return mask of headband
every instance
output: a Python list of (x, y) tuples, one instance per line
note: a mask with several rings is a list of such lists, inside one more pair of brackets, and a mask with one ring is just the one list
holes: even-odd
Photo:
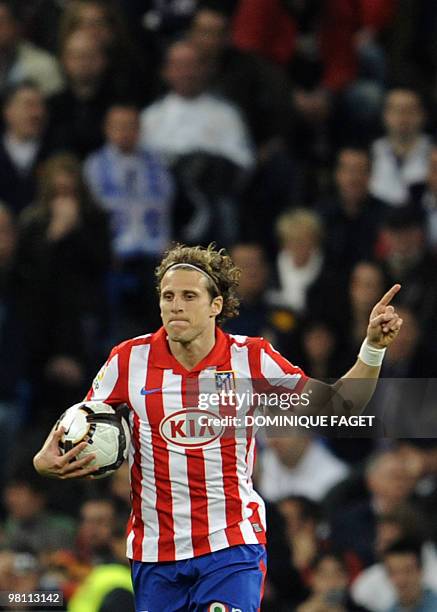
[(187, 263), (176, 263), (169, 266), (164, 272), (163, 276), (169, 271), (178, 268), (188, 268), (192, 269), (201, 273), (205, 276), (210, 280), (211, 280), (218, 294), (221, 295), (222, 292), (220, 291), (218, 286), (216, 282), (212, 276), (207, 272), (201, 268), (195, 265)]

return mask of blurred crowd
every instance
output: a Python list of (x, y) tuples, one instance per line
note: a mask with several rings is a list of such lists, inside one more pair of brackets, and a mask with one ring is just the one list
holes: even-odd
[[(269, 567), (263, 609), (276, 612), (437, 611), (437, 421), (417, 393), (432, 399), (437, 340), (437, 12), (431, 0), (0, 0), (0, 591), (60, 588), (72, 612), (113, 612), (133, 610), (124, 551), (124, 528), (130, 508), (127, 466), (105, 481), (68, 484), (42, 481), (31, 469), (31, 458), (61, 412), (83, 396), (114, 343), (159, 327), (153, 270), (171, 241), (205, 245), (212, 240), (227, 248), (242, 272), (240, 317), (225, 324), (226, 332), (268, 337), (282, 354), (312, 375), (325, 380), (341, 376), (354, 361), (365, 333), (370, 309), (394, 281), (403, 284), (396, 303), (405, 325), (382, 365), (383, 391), (392, 408), (383, 415), (383, 437), (325, 439), (313, 434), (264, 441), (258, 456), (256, 482), (269, 507)], [(398, 379), (420, 380), (412, 396), (405, 393)]]

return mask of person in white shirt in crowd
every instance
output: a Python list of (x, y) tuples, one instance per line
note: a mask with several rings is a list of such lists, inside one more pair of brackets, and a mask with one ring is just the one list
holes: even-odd
[(27, 41), (21, 40), (18, 7), (19, 3), (15, 0), (0, 0), (0, 93), (6, 88), (17, 84), (26, 79), (32, 79), (37, 83), (44, 95), (50, 95), (60, 90), (63, 84), (61, 72), (57, 61), (51, 54)]
[(207, 86), (207, 66), (195, 46), (186, 40), (172, 44), (167, 50), (163, 68), (163, 77), (169, 88), (169, 92), (143, 111), (141, 117), (141, 135), (142, 143), (155, 149), (168, 157), (171, 161), (175, 161), (179, 156), (195, 152), (203, 152), (222, 157), (245, 169), (252, 167), (254, 163), (254, 154), (247, 127), (240, 113), (232, 103), (208, 93)]
[(404, 88), (395, 88), (388, 92), (385, 99), (383, 118), (386, 133), (384, 137), (378, 139), (373, 143), (371, 152), (372, 162), (372, 169), (370, 181), (370, 191), (373, 196), (380, 199), (390, 206), (399, 207), (409, 203), (411, 187), (425, 182), (428, 172), (431, 147), (431, 138), (424, 133), (425, 113), (419, 94), (414, 89)]
[[(299, 432), (290, 432), (290, 436), (279, 438), (268, 438), (266, 447), (259, 455), (258, 489), (264, 498), (274, 502), (290, 496), (303, 496), (313, 501), (320, 502), (328, 491), (347, 476), (349, 471), (347, 465), (333, 455), (329, 449), (320, 441), (309, 434)], [(293, 440), (289, 439), (292, 434)]]

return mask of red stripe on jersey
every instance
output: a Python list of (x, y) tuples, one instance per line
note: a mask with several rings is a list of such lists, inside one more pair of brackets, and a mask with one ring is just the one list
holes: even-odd
[[(202, 449), (186, 449), (187, 467), (187, 472), (191, 506), (191, 536), (194, 556), (210, 553), (211, 551), (208, 538), (209, 532), (208, 510), (204, 454)], [(198, 404), (199, 386), (197, 377), (182, 378), (182, 402), (184, 408), (196, 408)]]
[[(169, 452), (166, 444), (159, 432), (159, 426), (165, 415), (163, 405), (162, 392), (146, 395), (146, 409), (148, 420), (151, 425), (155, 483), (156, 491), (156, 508), (159, 526), (158, 551), (158, 561), (169, 561), (175, 559), (174, 527), (172, 493), (171, 488), (169, 466)], [(146, 379), (146, 389), (162, 389), (164, 370), (149, 366)]]
[[(226, 522), (229, 527), (225, 529), (228, 542), (230, 546), (237, 545), (244, 543), (244, 539), (238, 524), (243, 520), (242, 507), (242, 502), (239, 489), (236, 452), (237, 448), (233, 427), (226, 427), (226, 432), (220, 439), (223, 476), (223, 482), (225, 497), (225, 504)], [(234, 416), (237, 412), (231, 412), (230, 406), (226, 406), (220, 405), (220, 417)], [(228, 371), (232, 370), (232, 365), (230, 359), (221, 369), (221, 371)]]
[(132, 504), (132, 509), (133, 517), (131, 522), (133, 529), (133, 559), (142, 559), (142, 545), (144, 534), (144, 524), (142, 520), (141, 503), (142, 486), (141, 463), (140, 437), (139, 424), (139, 417), (135, 412), (133, 415), (133, 424), (131, 440), (134, 448), (134, 457), (131, 472)]

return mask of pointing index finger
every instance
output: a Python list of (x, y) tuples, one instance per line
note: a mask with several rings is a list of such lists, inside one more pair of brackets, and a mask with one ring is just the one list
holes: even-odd
[(389, 289), (381, 299), (379, 302), (379, 305), (385, 306), (389, 304), (393, 298), (398, 292), (401, 288), (401, 284), (395, 284)]

